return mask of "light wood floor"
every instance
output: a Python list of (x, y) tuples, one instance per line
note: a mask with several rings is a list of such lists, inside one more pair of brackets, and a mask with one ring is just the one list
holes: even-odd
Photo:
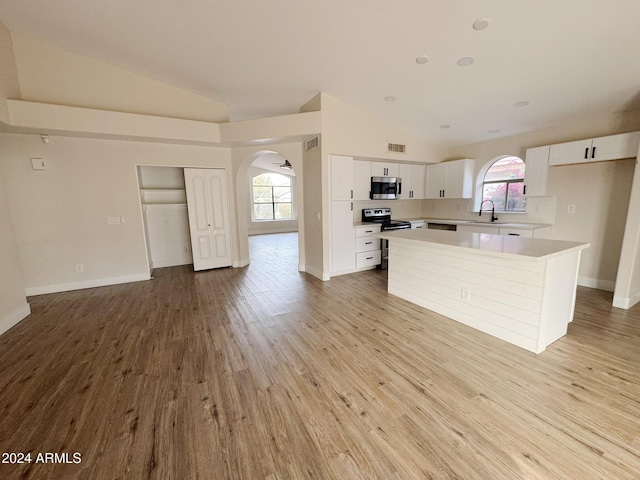
[(29, 298), (34, 313), (0, 338), (0, 452), (80, 452), (81, 464), (0, 464), (0, 479), (60, 479), (360, 479), (639, 479), (640, 475), (640, 310), (613, 310), (610, 293), (580, 288), (575, 319), (566, 336), (537, 356), (387, 294), (385, 272), (373, 271), (339, 277), (325, 283), (298, 271), (295, 234), (252, 237), (250, 267), (193, 273), (188, 266), (157, 270), (152, 281)]

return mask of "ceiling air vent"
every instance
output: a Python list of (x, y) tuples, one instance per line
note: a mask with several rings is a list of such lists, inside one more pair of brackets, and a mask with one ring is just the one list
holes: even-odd
[(308, 140), (306, 140), (305, 145), (305, 151), (307, 151), (311, 149), (319, 146), (319, 136), (316, 136)]
[(402, 144), (398, 144), (388, 143), (388, 152), (405, 153), (406, 147), (406, 145)]

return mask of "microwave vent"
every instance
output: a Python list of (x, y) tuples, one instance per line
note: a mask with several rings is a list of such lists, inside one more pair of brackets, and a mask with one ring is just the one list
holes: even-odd
[(319, 136), (316, 136), (312, 138), (305, 141), (305, 151), (307, 151), (313, 148), (315, 148), (319, 146)]
[(406, 145), (402, 144), (398, 144), (388, 143), (388, 152), (405, 153), (406, 149)]

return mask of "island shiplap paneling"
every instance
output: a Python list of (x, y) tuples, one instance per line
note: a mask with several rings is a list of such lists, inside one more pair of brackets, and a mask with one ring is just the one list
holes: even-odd
[[(540, 328), (542, 315), (550, 313), (544, 309), (543, 301), (545, 293), (549, 302), (554, 286), (549, 286), (543, 293), (544, 276), (548, 261), (516, 261), (487, 256), (461, 254), (454, 250), (422, 245), (403, 243), (400, 247), (391, 240), (390, 248), (388, 291), (429, 309), (534, 352), (541, 352), (540, 340), (556, 335), (563, 326), (559, 325), (557, 331), (543, 333)], [(463, 291), (469, 291), (469, 300), (463, 299)]]
[(492, 277), (490, 282), (487, 282), (487, 275), (467, 271), (457, 268), (441, 265), (435, 265), (422, 260), (407, 257), (401, 251), (394, 254), (394, 262), (399, 266), (404, 266), (407, 275), (414, 276), (418, 279), (435, 282), (439, 285), (448, 286), (456, 290), (454, 298), (460, 298), (460, 282), (470, 285), (482, 296), (503, 303), (516, 302), (519, 309), (537, 314), (541, 311), (540, 303), (543, 293), (542, 287), (529, 285), (517, 282), (517, 288), (514, 288), (514, 281), (509, 281), (500, 277)]

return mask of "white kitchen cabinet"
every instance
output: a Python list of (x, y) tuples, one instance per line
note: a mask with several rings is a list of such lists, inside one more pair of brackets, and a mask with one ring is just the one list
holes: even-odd
[(354, 161), (352, 157), (335, 155), (330, 155), (330, 173), (331, 195), (331, 200), (352, 200), (354, 197)]
[(193, 258), (194, 270), (200, 270), (232, 266), (231, 231), (225, 169), (185, 168), (184, 172), (190, 232)]
[(533, 238), (533, 230), (526, 229), (522, 229), (506, 228), (501, 227), (499, 230), (499, 235), (504, 235), (519, 236), (525, 238)]
[(334, 275), (351, 271), (355, 268), (355, 231), (353, 225), (353, 202), (349, 201), (332, 201), (331, 216), (331, 274)]
[(356, 269), (360, 269), (373, 267), (381, 263), (381, 255), (380, 240), (372, 236), (375, 233), (379, 233), (381, 229), (380, 225), (356, 226), (355, 229), (355, 233)]
[(549, 164), (549, 158), (550, 146), (546, 146), (531, 148), (526, 150), (525, 165), (524, 193), (528, 196), (546, 196), (546, 189)]
[(381, 177), (385, 176), (392, 177), (399, 177), (399, 164), (395, 163), (377, 162), (373, 161), (375, 162), (371, 162), (371, 176), (377, 176)]
[(426, 166), (426, 198), (430, 199), (443, 198), (471, 198), (472, 194), (474, 161), (471, 159), (454, 160)]
[(399, 164), (399, 176), (402, 180), (402, 188), (401, 199), (424, 199), (425, 183), (425, 165), (421, 164)]
[(472, 233), (476, 233), (493, 234), (497, 235), (500, 234), (500, 228), (497, 226), (489, 226), (473, 224), (471, 225), (458, 225), (456, 230), (457, 232)]
[(370, 200), (371, 180), (371, 161), (359, 160), (353, 160), (353, 200)]
[(603, 161), (630, 158), (635, 158), (638, 153), (638, 146), (640, 138), (640, 132), (634, 132), (621, 134), (550, 145), (549, 164), (553, 166), (582, 163), (587, 163), (593, 161)]

